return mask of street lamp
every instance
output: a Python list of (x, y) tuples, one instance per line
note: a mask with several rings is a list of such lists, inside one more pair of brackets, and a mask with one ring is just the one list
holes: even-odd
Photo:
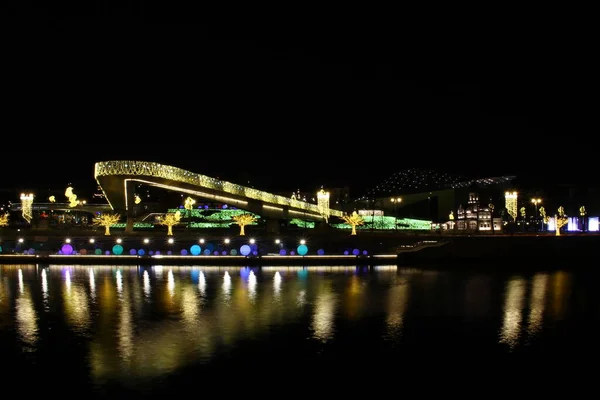
[[(537, 221), (538, 215), (538, 204), (539, 204), (543, 201), (539, 198), (532, 198), (531, 201), (534, 206), (535, 210), (535, 214), (534, 214)], [(535, 222), (535, 228), (537, 232), (537, 222)]]
[(402, 198), (398, 197), (399, 198), (392, 198), (391, 201), (394, 205), (394, 209), (395, 225), (395, 230), (397, 230), (397, 205), (402, 202)]

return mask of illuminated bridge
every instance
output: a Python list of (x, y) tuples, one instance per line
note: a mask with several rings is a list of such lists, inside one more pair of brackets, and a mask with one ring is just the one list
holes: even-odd
[(327, 208), (326, 212), (317, 205), (247, 187), (199, 174), (175, 167), (152, 162), (140, 161), (104, 161), (95, 164), (95, 177), (112, 209), (117, 212), (127, 215), (128, 227), (133, 226), (132, 210), (134, 203), (134, 189), (136, 184), (143, 184), (188, 194), (192, 196), (231, 204), (237, 207), (262, 216), (269, 226), (279, 219), (286, 219), (299, 218), (312, 221), (326, 221), (326, 216), (342, 216), (344, 212)]

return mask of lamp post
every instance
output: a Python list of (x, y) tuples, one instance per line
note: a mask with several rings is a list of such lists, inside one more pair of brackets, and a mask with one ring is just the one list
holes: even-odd
[(402, 202), (402, 198), (398, 197), (399, 198), (392, 198), (391, 201), (394, 205), (394, 209), (395, 225), (395, 230), (397, 230), (397, 205)]
[[(538, 204), (539, 204), (543, 201), (539, 198), (532, 198), (531, 201), (534, 206), (535, 210), (535, 218), (537, 221), (538, 215)], [(535, 222), (535, 230), (537, 233), (537, 222)]]

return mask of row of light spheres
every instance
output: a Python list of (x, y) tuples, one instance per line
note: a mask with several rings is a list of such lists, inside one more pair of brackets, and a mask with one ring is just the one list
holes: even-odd
[[(167, 243), (171, 244), (175, 243), (173, 238), (168, 238)], [(149, 244), (150, 239), (146, 238), (142, 240), (144, 244)], [(300, 245), (305, 245), (307, 240), (301, 239), (299, 242)], [(222, 241), (226, 244), (229, 244), (231, 240), (228, 238), (226, 238)], [(255, 244), (256, 240), (252, 238), (248, 240), (250, 244)], [(122, 244), (122, 239), (117, 237), (116, 242), (118, 244)], [(275, 239), (274, 244), (281, 244), (281, 239)], [(70, 238), (66, 238), (64, 242), (68, 244), (72, 242)], [(89, 242), (91, 244), (95, 243), (95, 239), (90, 237)], [(199, 239), (199, 244), (205, 244), (205, 239)], [(19, 244), (24, 242), (24, 238), (19, 238), (18, 240)]]
[[(298, 255), (305, 256), (308, 252), (305, 239), (300, 239), (297, 251)], [(123, 239), (119, 238), (115, 240), (117, 244), (113, 248), (113, 253), (118, 255), (123, 253), (123, 249), (121, 245)], [(255, 256), (256, 254), (249, 245), (242, 245), (239, 252), (244, 256), (250, 255), (252, 252)], [(197, 245), (193, 245), (190, 250), (193, 255), (199, 255), (201, 252), (201, 248)], [(66, 237), (65, 242), (70, 247), (71, 239)], [(250, 244), (255, 244), (256, 240), (252, 238), (248, 240)], [(173, 238), (169, 238), (167, 242), (171, 244), (175, 243)], [(150, 239), (146, 238), (142, 241), (146, 244), (150, 243)], [(223, 243), (229, 244), (231, 239), (225, 238)], [(90, 238), (88, 243), (95, 243), (95, 238)], [(281, 239), (276, 239), (274, 244), (281, 244)], [(205, 243), (205, 239), (200, 239), (199, 242), (201, 244)], [(19, 239), (19, 243), (23, 243), (23, 239)]]

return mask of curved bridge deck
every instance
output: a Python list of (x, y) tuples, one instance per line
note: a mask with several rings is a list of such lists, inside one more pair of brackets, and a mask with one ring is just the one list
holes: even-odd
[(199, 174), (175, 167), (152, 162), (123, 160), (99, 162), (95, 164), (95, 178), (102, 189), (109, 203), (114, 210), (129, 210), (132, 204), (133, 188), (129, 183), (140, 183), (189, 194), (198, 197), (233, 204), (240, 208), (270, 217), (279, 218), (297, 218), (321, 221), (330, 216), (342, 217), (343, 211), (331, 209), (324, 210), (317, 205), (247, 187)]

